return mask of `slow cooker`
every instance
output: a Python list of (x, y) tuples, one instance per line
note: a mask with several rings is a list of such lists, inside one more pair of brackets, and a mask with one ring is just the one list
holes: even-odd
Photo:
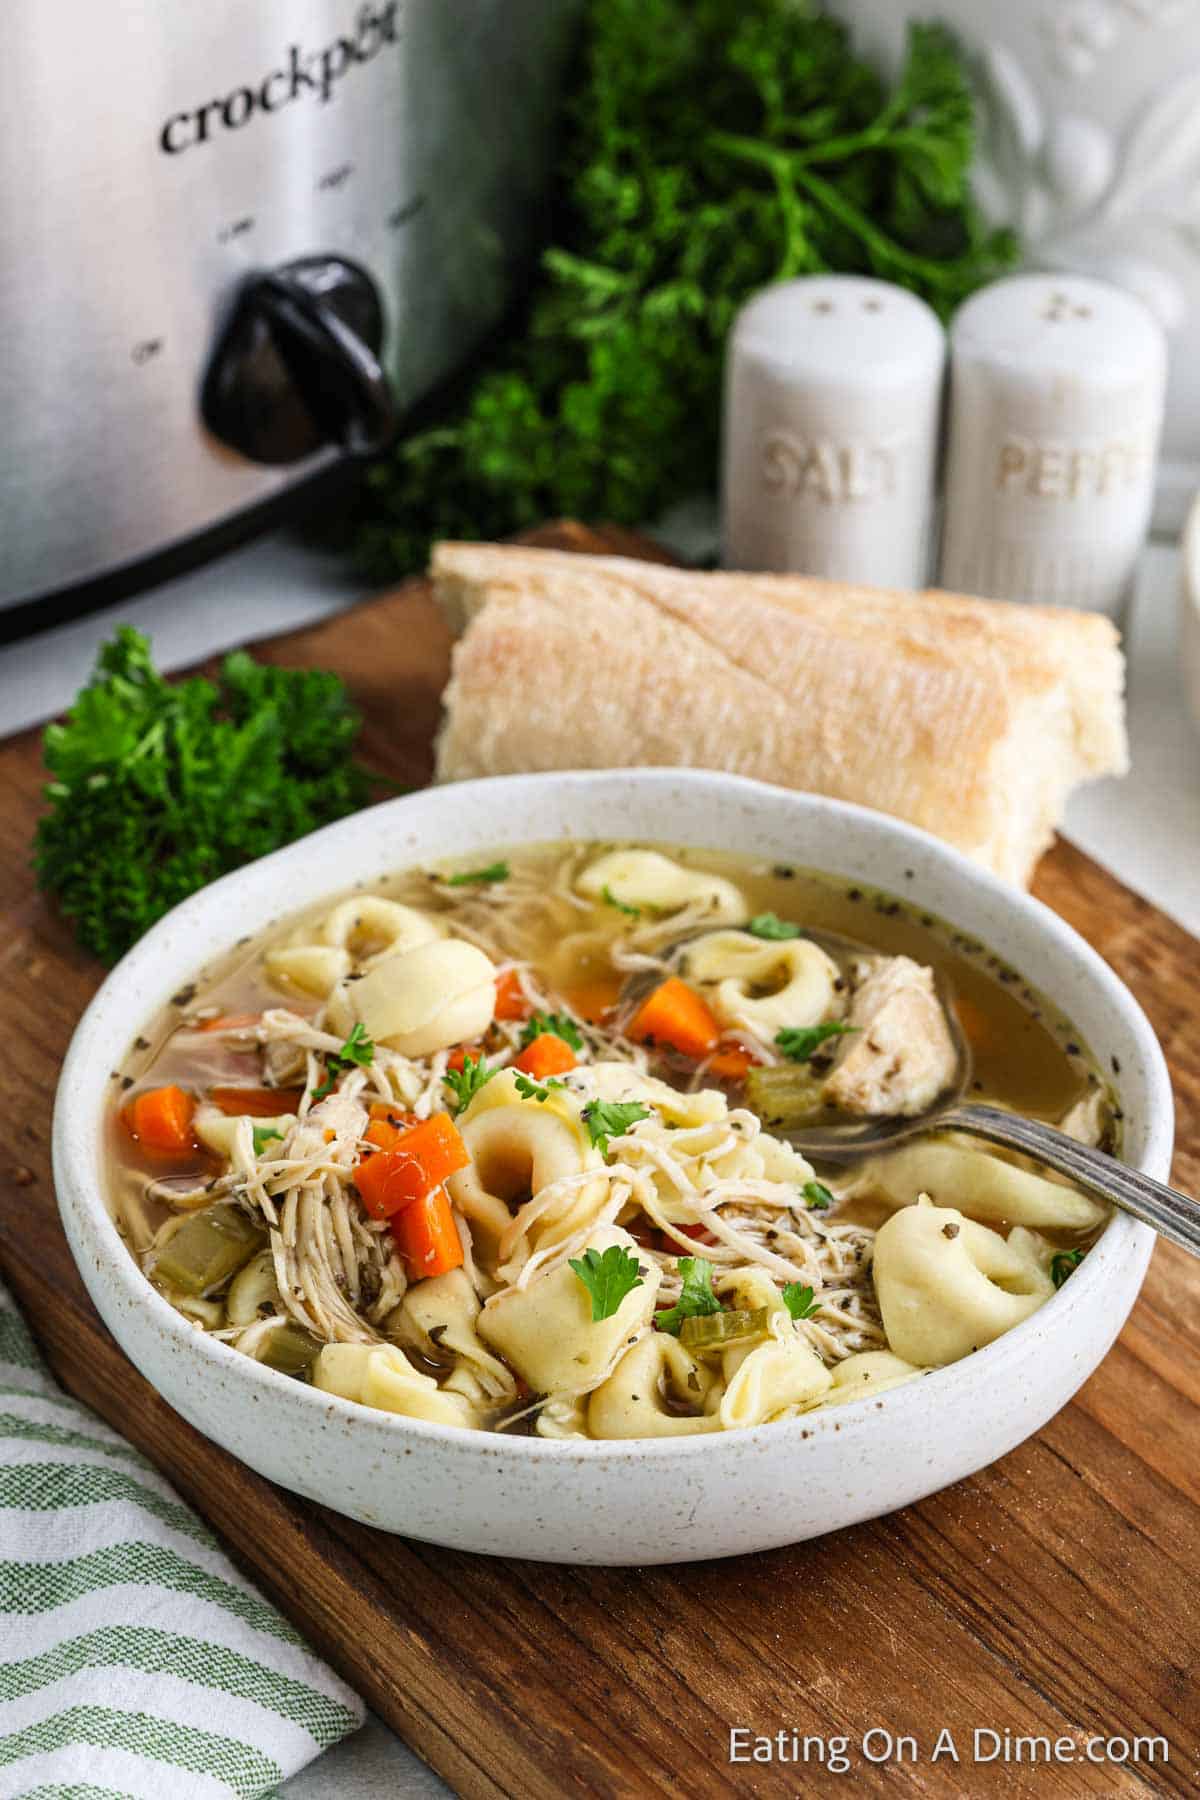
[(518, 269), (542, 228), (541, 207), (552, 151), (555, 104), (577, 8), (570, 0), (264, 0), (196, 6), (161, 0), (26, 0), (7, 9), (0, 95), (0, 608), (94, 586), (131, 586), (172, 560), (241, 532), (334, 463), (381, 448), (414, 403), (459, 364), (510, 302)]

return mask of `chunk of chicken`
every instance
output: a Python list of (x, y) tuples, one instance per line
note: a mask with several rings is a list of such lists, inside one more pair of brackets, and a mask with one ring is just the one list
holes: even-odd
[(957, 1061), (955, 1046), (934, 985), (932, 971), (904, 956), (862, 959), (854, 971), (857, 983), (846, 1022), (854, 1029), (841, 1039), (837, 1059), (824, 1087), (824, 1099), (838, 1109), (857, 1115), (913, 1116), (926, 1110), (954, 1079)]

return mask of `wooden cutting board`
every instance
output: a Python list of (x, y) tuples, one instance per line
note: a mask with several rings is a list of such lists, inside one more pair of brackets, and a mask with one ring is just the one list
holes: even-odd
[[(194, 1433), (133, 1370), (93, 1313), (60, 1232), (49, 1174), (49, 1131), (56, 1076), (74, 1024), (102, 975), (35, 893), (27, 857), (42, 781), (35, 733), (0, 746), (0, 1263), (60, 1379), (150, 1455), (319, 1650), (462, 1795), (548, 1800), (569, 1792), (611, 1796), (835, 1793), (846, 1779), (817, 1765), (729, 1766), (729, 1728), (849, 1738), (854, 1791), (946, 1795), (1195, 1793), (1200, 1777), (1200, 1601), (1200, 1263), (1160, 1245), (1138, 1305), (1116, 1348), (1076, 1400), (1038, 1436), (986, 1471), (902, 1513), (819, 1541), (738, 1561), (632, 1571), (578, 1569), (486, 1560), (385, 1536), (273, 1488)], [(1200, 1188), (1200, 944), (1070, 846), (1060, 842), (1042, 863), (1037, 892), (1089, 938), (1140, 996), (1167, 1050), (1179, 1105), (1177, 1182)], [(449, 645), (425, 587), (418, 583), (258, 652), (278, 663), (332, 667), (344, 673), (367, 717), (366, 760), (407, 782), (426, 780)], [(970, 1760), (973, 1729), (1076, 1740), (1081, 1761), (1070, 1766)], [(1087, 1737), (1166, 1737), (1170, 1762), (1125, 1769), (1082, 1760)], [(859, 1744), (871, 1727), (915, 1740), (920, 1759), (871, 1764)], [(539, 540), (576, 548), (639, 549), (626, 535), (556, 526)], [(930, 1759), (941, 1729), (952, 1731), (962, 1762)]]

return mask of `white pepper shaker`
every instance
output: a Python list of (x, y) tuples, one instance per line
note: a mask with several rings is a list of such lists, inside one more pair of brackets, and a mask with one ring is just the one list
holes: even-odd
[(884, 282), (862, 277), (822, 275), (782, 282), (761, 292), (744, 306), (734, 324), (727, 358), (723, 449), (722, 554), (725, 567), (761, 571), (791, 571), (861, 583), (904, 588), (923, 587), (927, 581), (945, 353), (945, 332), (933, 311), (915, 295)]
[(949, 422), (945, 479), (945, 523), (940, 578), (944, 588), (992, 598), (1066, 604), (1120, 615), (1129, 592), (1150, 519), (1165, 392), (1167, 353), (1163, 330), (1144, 303), (1124, 291), (1088, 277), (1031, 273), (999, 281), (966, 301), (952, 324)]

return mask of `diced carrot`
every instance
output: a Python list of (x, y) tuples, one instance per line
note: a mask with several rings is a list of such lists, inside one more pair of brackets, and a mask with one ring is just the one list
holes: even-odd
[(672, 976), (655, 988), (640, 1007), (627, 1028), (627, 1035), (633, 1039), (667, 1046), (699, 1061), (714, 1050), (720, 1038), (720, 1026), (701, 995), (679, 978)]
[(482, 1046), (478, 1044), (459, 1045), (452, 1051), (447, 1060), (447, 1069), (458, 1073), (463, 1070), (466, 1058), (470, 1057), (478, 1063), (482, 1055)]
[(209, 1091), (208, 1099), (224, 1113), (231, 1116), (246, 1115), (257, 1117), (273, 1117), (297, 1111), (303, 1090), (296, 1088), (238, 1087), (218, 1086)]
[(516, 971), (510, 968), (497, 978), (494, 1016), (501, 1020), (520, 1020), (529, 1016), (530, 1007)]
[(566, 991), (563, 996), (572, 1013), (589, 1023), (600, 1024), (615, 1010), (620, 1001), (621, 981), (615, 974), (590, 979)]
[(443, 1274), (461, 1266), (465, 1258), (446, 1190), (440, 1186), (405, 1207), (392, 1220), (392, 1232), (398, 1248), (405, 1260), (410, 1279), (414, 1281)]
[(259, 1025), (261, 1014), (241, 1013), (239, 1014), (223, 1014), (204, 1021), (200, 1024), (199, 1029), (208, 1032), (243, 1030)]
[(750, 1069), (757, 1066), (757, 1059), (741, 1045), (731, 1043), (720, 1045), (708, 1061), (705, 1073), (730, 1082), (743, 1082)]
[(394, 1143), (359, 1162), (354, 1179), (367, 1209), (375, 1218), (389, 1218), (441, 1185), (448, 1176), (467, 1166), (470, 1159), (460, 1134), (447, 1113), (438, 1113), (401, 1133)]
[(122, 1119), (130, 1133), (144, 1148), (159, 1153), (176, 1155), (190, 1152), (197, 1147), (192, 1128), (192, 1121), (195, 1110), (195, 1099), (177, 1085), (172, 1084), (135, 1095), (122, 1112)]
[(376, 1103), (369, 1108), (371, 1121), (363, 1135), (365, 1140), (378, 1149), (387, 1150), (394, 1148), (404, 1134), (418, 1123), (416, 1115)]
[(577, 1067), (577, 1059), (569, 1044), (555, 1033), (542, 1033), (533, 1039), (514, 1060), (514, 1066), (539, 1081), (551, 1076), (562, 1074)]

